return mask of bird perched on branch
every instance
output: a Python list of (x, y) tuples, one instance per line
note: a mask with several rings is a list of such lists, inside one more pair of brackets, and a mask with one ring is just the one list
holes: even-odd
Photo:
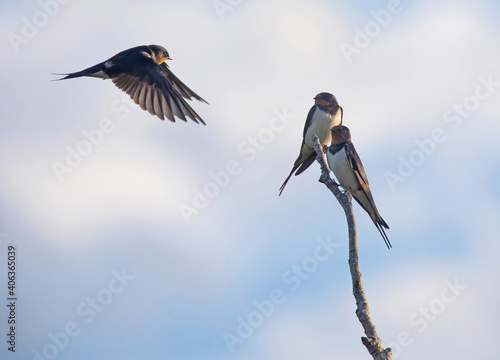
[(337, 125), (341, 125), (343, 117), (343, 109), (339, 105), (334, 95), (323, 91), (314, 97), (315, 103), (310, 110), (307, 117), (303, 133), (303, 139), (299, 155), (294, 164), (290, 173), (280, 188), (280, 196), (290, 178), (293, 174), (298, 175), (305, 171), (315, 160), (316, 156), (312, 139), (312, 135), (317, 135), (322, 146), (328, 146), (331, 140), (331, 128)]
[(332, 141), (327, 153), (327, 159), (328, 165), (343, 188), (351, 193), (354, 198), (368, 214), (384, 239), (386, 246), (390, 249), (392, 246), (383, 228), (388, 229), (390, 228), (380, 215), (375, 204), (365, 172), (361, 161), (352, 143), (350, 131), (346, 126), (336, 126), (331, 129)]
[(106, 79), (111, 79), (116, 86), (128, 94), (141, 108), (162, 119), (166, 118), (175, 123), (175, 117), (185, 121), (187, 117), (195, 122), (205, 124), (201, 118), (190, 106), (185, 100), (193, 98), (208, 103), (189, 88), (178, 78), (174, 75), (165, 62), (171, 59), (166, 49), (157, 45), (143, 45), (123, 51), (105, 61), (81, 71), (67, 74), (56, 74), (54, 75), (67, 75), (59, 80), (70, 79), (85, 76)]

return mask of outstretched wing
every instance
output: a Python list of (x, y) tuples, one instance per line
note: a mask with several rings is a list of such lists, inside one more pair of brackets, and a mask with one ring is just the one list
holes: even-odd
[(163, 120), (165, 117), (175, 123), (175, 117), (185, 121), (189, 118), (195, 122), (205, 124), (201, 118), (191, 107), (184, 98), (190, 99), (193, 97), (198, 100), (206, 102), (191, 90), (172, 73), (165, 64), (159, 65), (151, 58), (144, 56), (136, 59), (133, 63), (120, 64), (120, 68), (114, 75), (111, 71), (110, 77), (115, 85), (126, 93), (133, 99), (135, 103), (140, 105), (142, 109), (147, 111)]
[(194, 98), (197, 100), (204, 102), (208, 104), (207, 102), (188, 87), (177, 77), (173, 73), (169, 68), (167, 64), (165, 62), (160, 65), (163, 68), (167, 74), (167, 77), (176, 90), (185, 98), (189, 99)]

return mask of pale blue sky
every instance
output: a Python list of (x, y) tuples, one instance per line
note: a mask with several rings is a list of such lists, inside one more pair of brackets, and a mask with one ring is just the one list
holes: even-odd
[[(18, 348), (13, 357), (2, 338), (1, 359), (34, 359), (33, 350), (55, 359), (177, 359), (288, 359), (370, 359), (359, 338), (364, 334), (355, 314), (347, 261), (347, 230), (342, 208), (319, 181), (319, 168), (315, 163), (304, 174), (292, 178), (280, 198), (277, 192), (298, 154), (305, 118), (318, 92), (333, 92), (344, 109), (344, 122), (363, 161), (379, 211), (390, 226), (387, 233), (394, 247), (389, 252), (368, 216), (355, 204), (360, 253), (360, 265), (372, 316), (385, 346), (392, 345), (399, 358), (495, 359), (500, 356), (494, 335), (499, 332), (498, 260), (500, 155), (499, 132), (500, 68), (499, 7), (492, 1), (432, 1), (395, 3), (390, 1), (240, 1), (225, 13), (217, 13), (213, 1), (69, 2), (44, 10), (38, 1), (0, 2), (2, 48), (0, 146), (0, 235), (0, 269), (4, 275), (8, 243), (18, 247)], [(51, 73), (75, 72), (104, 60), (122, 50), (142, 44), (159, 44), (170, 50), (172, 71), (211, 104), (191, 103), (208, 125), (162, 122), (137, 106), (109, 82), (86, 78), (53, 83)], [(85, 133), (101, 127), (103, 120), (109, 130), (72, 171), (57, 176), (54, 163), (65, 164), (69, 152), (84, 149)], [(194, 196), (229, 166), (236, 170), (186, 222), (179, 210), (180, 205), (196, 207)], [(225, 339), (242, 334), (240, 318), (257, 322), (250, 335), (228, 346)], [(61, 331), (74, 324), (74, 336), (65, 344)], [(0, 333), (8, 332), (4, 309), (0, 314)], [(293, 274), (299, 266), (311, 270), (301, 279)], [(5, 302), (7, 283), (1, 275), (0, 295)], [(27, 22), (41, 25), (26, 38)], [(271, 312), (271, 294), (281, 294)], [(269, 310), (268, 316), (255, 314), (259, 306)], [(349, 57), (341, 50), (358, 45)]]

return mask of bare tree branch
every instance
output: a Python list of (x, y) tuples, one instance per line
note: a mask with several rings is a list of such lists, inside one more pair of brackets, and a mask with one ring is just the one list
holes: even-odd
[(317, 136), (313, 134), (313, 140), (318, 161), (321, 167), (321, 175), (319, 181), (325, 184), (335, 196), (341, 205), (345, 212), (348, 225), (349, 241), (349, 263), (353, 288), (353, 292), (356, 302), (356, 314), (364, 330), (366, 337), (361, 338), (362, 342), (372, 356), (374, 360), (392, 360), (392, 352), (391, 348), (383, 349), (381, 340), (377, 335), (375, 327), (371, 320), (368, 307), (368, 303), (366, 298), (361, 279), (362, 275), (359, 269), (358, 262), (357, 232), (356, 227), (352, 204), (352, 197), (350, 193), (344, 193), (339, 189), (339, 185), (330, 177), (329, 172), (324, 153)]

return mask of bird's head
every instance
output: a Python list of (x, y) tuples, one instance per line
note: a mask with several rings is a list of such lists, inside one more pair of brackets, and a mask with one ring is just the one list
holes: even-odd
[(332, 141), (332, 145), (336, 145), (348, 142), (351, 142), (351, 137), (350, 130), (346, 126), (341, 125), (337, 126), (336, 126), (331, 129)]
[(152, 51), (152, 56), (153, 58), (157, 64), (161, 64), (167, 60), (171, 60), (171, 59), (168, 52), (164, 47), (157, 45), (150, 45), (149, 47)]
[(335, 96), (327, 92), (323, 92), (318, 94), (314, 97), (315, 103), (315, 105), (330, 107), (337, 107), (338, 105), (337, 98), (336, 100)]

